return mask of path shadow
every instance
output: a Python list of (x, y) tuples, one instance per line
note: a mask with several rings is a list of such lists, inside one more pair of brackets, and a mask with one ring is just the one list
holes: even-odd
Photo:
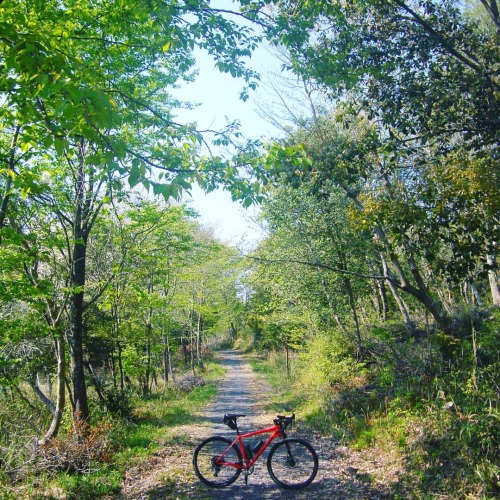
[[(358, 474), (355, 470), (351, 476), (335, 468), (337, 460), (343, 455), (330, 440), (327, 447), (306, 436), (317, 450), (320, 460), (320, 468), (314, 482), (302, 491), (289, 491), (282, 489), (272, 481), (268, 473), (266, 463), (268, 450), (257, 463), (253, 474), (249, 476), (247, 485), (242, 474), (232, 486), (219, 489), (210, 488), (199, 481), (194, 472), (191, 461), (195, 447), (204, 438), (214, 434), (234, 438), (235, 433), (222, 423), (224, 412), (244, 413), (248, 416), (239, 420), (241, 430), (245, 431), (260, 425), (269, 418), (271, 423), (274, 416), (264, 413), (262, 402), (269, 401), (269, 388), (259, 378), (255, 376), (246, 362), (244, 354), (233, 351), (221, 351), (220, 356), (226, 369), (226, 376), (219, 386), (217, 396), (213, 404), (200, 416), (195, 419), (201, 434), (173, 444), (165, 443), (165, 453), (161, 458), (164, 462), (158, 463), (158, 467), (164, 467), (163, 472), (152, 479), (150, 486), (144, 483), (135, 497), (133, 492), (121, 498), (153, 499), (234, 500), (296, 499), (341, 500), (375, 500), (389, 498), (389, 485), (375, 484), (373, 478), (368, 474)], [(172, 470), (173, 464), (179, 470)]]
[(287, 491), (272, 483), (264, 483), (260, 477), (266, 471), (260, 471), (249, 477), (249, 482), (245, 485), (244, 480), (241, 476), (233, 485), (225, 488), (211, 488), (196, 481), (184, 484), (174, 484), (170, 482), (164, 486), (142, 491), (137, 498), (158, 499), (228, 500), (264, 500), (271, 499), (294, 500), (381, 500), (390, 498), (390, 493), (386, 488), (374, 486), (368, 486), (355, 479), (339, 479), (325, 478), (315, 481), (305, 489), (297, 491)]

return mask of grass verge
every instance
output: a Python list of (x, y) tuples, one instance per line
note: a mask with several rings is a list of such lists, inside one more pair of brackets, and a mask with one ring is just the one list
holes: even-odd
[(29, 498), (60, 499), (80, 499), (111, 498), (120, 493), (125, 475), (127, 471), (144, 463), (156, 455), (168, 453), (164, 449), (177, 447), (189, 438), (178, 429), (185, 425), (205, 425), (199, 411), (216, 395), (217, 381), (224, 373), (223, 368), (214, 361), (206, 362), (203, 377), (205, 385), (197, 386), (188, 391), (182, 391), (172, 387), (164, 389), (146, 400), (138, 398), (133, 399), (133, 411), (130, 420), (106, 419), (108, 432), (105, 437), (113, 442), (114, 453), (105, 462), (89, 462), (86, 473), (74, 473), (63, 470), (49, 474), (34, 470), (14, 483), (7, 477), (0, 477), (0, 498), (7, 499)]

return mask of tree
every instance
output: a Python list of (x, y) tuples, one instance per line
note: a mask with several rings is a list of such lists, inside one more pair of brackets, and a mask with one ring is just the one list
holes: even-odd
[[(307, 303), (309, 308), (317, 308), (323, 318), (323, 327), (328, 328), (335, 324), (345, 331), (352, 328), (359, 351), (362, 346), (359, 319), (358, 299), (364, 287), (355, 274), (369, 274), (368, 263), (375, 259), (367, 233), (353, 231), (349, 222), (348, 204), (340, 191), (333, 188), (330, 193), (322, 195), (319, 199), (309, 192), (312, 186), (305, 183), (297, 189), (285, 186), (274, 189), (268, 200), (264, 203), (262, 215), (269, 229), (272, 242), (263, 245), (256, 260), (264, 265), (273, 263), (286, 275), (285, 282), (292, 283), (302, 302)], [(328, 268), (337, 270), (338, 274), (329, 273)], [(349, 328), (345, 322), (350, 311)], [(296, 302), (292, 295), (286, 301)]]
[[(183, 105), (169, 95), (170, 88), (192, 78), (193, 50), (197, 46), (212, 55), (220, 70), (244, 79), (254, 87), (254, 74), (240, 61), (251, 54), (257, 40), (248, 29), (225, 17), (226, 11), (213, 9), (205, 2), (172, 3), (143, 1), (129, 5), (122, 0), (107, 2), (70, 1), (64, 2), (27, 0), (22, 2), (4, 1), (0, 13), (2, 28), (0, 52), (0, 103), (3, 127), (0, 142), (1, 177), (0, 230), (3, 239), (11, 201), (20, 194), (36, 193), (47, 176), (66, 165), (67, 183), (61, 178), (62, 192), (74, 203), (71, 215), (58, 205), (55, 210), (68, 241), (67, 257), (70, 263), (71, 309), (70, 345), (76, 417), (86, 421), (89, 412), (83, 366), (84, 311), (93, 298), (85, 304), (87, 251), (91, 231), (101, 208), (123, 187), (125, 178), (131, 187), (140, 184), (165, 198), (176, 197), (194, 181), (209, 183), (214, 178), (237, 182), (238, 173), (232, 166), (224, 176), (225, 162), (200, 155), (199, 148), (203, 138), (194, 126), (176, 123), (172, 110)], [(58, 199), (58, 194), (53, 197), (37, 197), (42, 202)], [(218, 142), (228, 140), (223, 130), (217, 137)]]
[[(212, 168), (221, 167), (220, 163), (196, 154), (202, 136), (193, 126), (176, 123), (172, 109), (184, 106), (169, 95), (169, 89), (192, 78), (193, 50), (196, 46), (209, 53), (215, 60), (219, 69), (245, 79), (253, 86), (254, 73), (243, 66), (242, 58), (249, 56), (257, 40), (248, 29), (229, 19), (205, 2), (166, 3), (142, 1), (131, 6), (120, 0), (109, 2), (72, 1), (65, 3), (28, 0), (22, 3), (6, 1), (2, 6), (3, 33), (0, 60), (5, 69), (0, 80), (0, 91), (3, 95), (2, 108), (5, 142), (2, 156), (12, 175), (23, 175), (22, 161), (30, 155), (54, 148), (61, 155), (68, 141), (82, 136), (85, 141), (98, 145), (104, 153), (96, 152), (109, 169), (128, 175), (131, 186), (141, 182), (157, 194), (174, 197), (194, 179), (202, 181), (203, 175), (209, 176)], [(146, 175), (153, 169), (160, 171), (156, 181)], [(192, 166), (195, 158), (198, 168)]]
[[(422, 202), (434, 216), (426, 216), (431, 245), (436, 234), (449, 239), (457, 279), (467, 279), (487, 271), (492, 279), (492, 296), (496, 297), (496, 244), (499, 235), (498, 210), (490, 200), (489, 189), (498, 190), (499, 88), (498, 2), (480, 2), (484, 16), (478, 17), (479, 3), (473, 13), (467, 4), (431, 0), (374, 2), (360, 1), (346, 3), (338, 2), (281, 2), (275, 5), (268, 27), (268, 35), (274, 43), (283, 45), (290, 53), (289, 68), (302, 79), (315, 82), (323, 93), (344, 108), (343, 127), (350, 127), (346, 113), (368, 117), (379, 129), (378, 148), (385, 148), (385, 162), (409, 169), (413, 178), (406, 185), (408, 202), (413, 205), (412, 212), (423, 214), (417, 205)], [(446, 202), (427, 181), (435, 169), (447, 169), (447, 178), (456, 191), (446, 190)], [(465, 203), (461, 182), (464, 177), (474, 179), (475, 193)], [(419, 199), (409, 200), (410, 189), (420, 189)], [(481, 209), (471, 210), (464, 207), (469, 203), (478, 204)], [(394, 193), (397, 185), (393, 179), (391, 189)], [(481, 237), (473, 229), (480, 228)], [(419, 236), (423, 244), (423, 230)], [(457, 178), (450, 181), (455, 171)]]
[[(24, 345), (30, 345), (29, 353), (25, 353), (31, 361), (24, 366), (16, 378), (10, 378), (10, 383), (16, 384), (25, 379), (53, 415), (52, 421), (44, 439), (49, 439), (57, 434), (64, 410), (66, 397), (66, 314), (69, 298), (65, 270), (65, 263), (60, 254), (64, 255), (65, 239), (58, 231), (57, 220), (46, 208), (32, 203), (21, 203), (13, 202), (11, 209), (10, 226), (4, 230), (5, 239), (0, 248), (2, 255), (2, 286), (4, 292), (1, 298), (2, 309), (13, 311), (6, 318), (11, 317), (12, 322), (5, 322), (2, 329), (4, 333), (1, 344), (7, 353), (10, 349), (16, 352)], [(38, 387), (38, 374), (43, 372), (49, 376), (54, 367), (56, 363), (56, 398), (54, 403)]]
[(469, 148), (479, 152), (482, 147), (492, 147), (497, 143), (500, 121), (498, 90), (500, 83), (498, 65), (500, 55), (498, 43), (499, 10), (497, 1), (481, 2), (494, 29), (490, 29), (468, 13), (462, 4), (450, 1), (422, 0), (407, 2), (403, 0), (377, 1), (358, 0), (346, 4), (342, 2), (304, 2), (290, 1), (277, 3), (268, 31), (270, 38), (276, 43), (283, 44), (291, 53), (291, 69), (299, 75), (316, 80), (331, 97), (346, 99), (346, 91), (352, 91), (352, 105), (357, 110), (361, 105), (372, 117), (380, 119), (391, 132), (401, 139), (426, 140), (434, 143), (437, 139), (451, 147), (450, 138), (460, 136), (467, 142)]
[(240, 269), (239, 260), (236, 250), (214, 239), (209, 229), (200, 227), (195, 231), (196, 239), (196, 244), (186, 256), (186, 265), (183, 271), (180, 283), (176, 319), (190, 335), (191, 368), (195, 373), (195, 364), (203, 370), (202, 349), (204, 345), (215, 343), (234, 327), (236, 313), (239, 303), (237, 296), (237, 283)]
[(179, 284), (188, 255), (197, 244), (194, 234), (195, 228), (192, 212), (181, 206), (163, 206), (157, 203), (139, 202), (124, 213), (124, 227), (127, 249), (125, 263), (120, 278), (114, 287), (106, 292), (106, 300), (102, 306), (103, 310), (109, 310), (115, 318), (116, 332), (114, 343), (123, 346), (128, 346), (129, 357), (133, 358), (134, 374), (141, 379), (142, 393), (147, 397), (150, 392), (151, 382), (156, 370), (155, 359), (161, 357), (157, 354), (170, 346), (166, 343), (171, 334), (170, 329), (176, 324), (172, 320), (174, 314), (173, 310), (179, 288)]
[[(432, 293), (422, 269), (426, 256), (425, 252), (433, 249), (420, 246), (419, 235), (427, 236), (421, 222), (426, 214), (426, 208), (414, 200), (410, 190), (418, 182), (410, 176), (406, 177), (408, 167), (405, 162), (392, 162), (385, 152), (375, 127), (366, 120), (359, 121), (357, 125), (352, 124), (347, 132), (340, 129), (330, 120), (326, 119), (305, 130), (299, 131), (295, 138), (296, 144), (301, 144), (307, 153), (309, 162), (302, 162), (301, 168), (297, 168), (296, 163), (290, 153), (294, 147), (275, 148), (270, 157), (270, 162), (275, 164), (278, 171), (283, 172), (285, 182), (298, 186), (306, 182), (311, 182), (311, 192), (320, 200), (327, 199), (329, 193), (338, 186), (343, 191), (360, 228), (372, 231), (383, 269), (382, 277), (392, 286), (409, 294), (421, 303), (433, 317), (438, 325), (448, 333), (452, 332), (451, 319), (443, 303)], [(435, 242), (439, 240), (434, 232)]]

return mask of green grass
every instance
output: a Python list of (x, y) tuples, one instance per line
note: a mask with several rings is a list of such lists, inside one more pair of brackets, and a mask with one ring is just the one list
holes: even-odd
[(63, 491), (67, 493), (70, 498), (91, 499), (119, 493), (123, 477), (122, 472), (111, 467), (107, 466), (102, 468), (97, 472), (86, 475), (76, 475), (60, 474), (57, 478), (57, 484)]
[(285, 363), (284, 358), (275, 352), (270, 352), (267, 357), (260, 356), (249, 354), (249, 361), (253, 371), (263, 376), (272, 387), (285, 392), (291, 388), (291, 381), (287, 379)]
[(138, 401), (135, 406), (133, 424), (125, 426), (122, 431), (122, 450), (118, 452), (116, 456), (117, 460), (127, 463), (133, 458), (147, 455), (170, 442), (178, 441), (179, 437), (176, 432), (176, 427), (201, 422), (202, 418), (194, 413), (215, 397), (217, 390), (216, 380), (225, 372), (217, 363), (209, 363), (206, 368), (206, 385), (194, 388), (191, 392), (182, 392), (175, 390), (169, 390), (164, 394), (155, 396), (147, 400)]
[(189, 437), (178, 433), (178, 426), (196, 423), (202, 424), (201, 409), (216, 395), (217, 387), (216, 381), (224, 374), (224, 369), (215, 362), (210, 361), (205, 364), (203, 375), (206, 385), (195, 388), (188, 392), (170, 388), (147, 399), (133, 398), (133, 413), (130, 421), (116, 419), (111, 421), (110, 439), (114, 441), (116, 450), (108, 463), (99, 463), (91, 464), (91, 472), (86, 474), (73, 474), (61, 472), (51, 476), (44, 475), (37, 471), (16, 484), (10, 484), (8, 477), (0, 477), (0, 498), (12, 499), (23, 498), (66, 498), (91, 499), (114, 495), (119, 493), (126, 470), (146, 459), (155, 452), (166, 446), (185, 442)]
[(253, 371), (263, 376), (274, 390), (265, 406), (266, 409), (273, 413), (288, 413), (295, 412), (300, 424), (305, 424), (318, 430), (323, 430), (326, 434), (331, 427), (331, 422), (328, 422), (323, 406), (323, 402), (316, 399), (305, 398), (303, 393), (297, 390), (294, 381), (287, 378), (284, 357), (279, 354), (274, 352), (266, 357), (254, 355), (250, 357), (250, 363)]

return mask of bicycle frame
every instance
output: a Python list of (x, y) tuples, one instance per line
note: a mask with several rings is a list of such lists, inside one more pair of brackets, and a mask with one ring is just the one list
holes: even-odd
[[(223, 419), (224, 424), (236, 432), (236, 437), (229, 439), (225, 436), (212, 436), (205, 439), (196, 447), (193, 457), (193, 464), (196, 475), (202, 482), (211, 487), (225, 487), (234, 483), (243, 471), (246, 484), (249, 477), (255, 470), (253, 466), (270, 446), (267, 458), (267, 470), (272, 480), (279, 486), (288, 490), (297, 490), (307, 486), (315, 479), (318, 469), (318, 457), (313, 447), (306, 440), (294, 437), (288, 438), (286, 430), (295, 421), (295, 415), (287, 416), (279, 415), (273, 421), (274, 425), (257, 430), (241, 433), (238, 427), (237, 419), (245, 414), (225, 413)], [(250, 438), (265, 436), (266, 440), (260, 439), (256, 446), (250, 446)], [(280, 438), (277, 443), (271, 444), (276, 438)]]
[[(216, 465), (232, 467), (238, 469), (244, 470), (252, 467), (269, 445), (278, 437), (284, 437), (284, 432), (279, 425), (274, 425), (274, 426), (256, 431), (252, 431), (244, 433), (240, 433), (237, 430), (237, 435), (231, 444), (221, 455), (220, 457), (216, 459)], [(269, 433), (270, 435), (266, 440), (259, 450), (255, 454), (252, 458), (248, 459), (243, 441), (248, 438)], [(243, 464), (241, 465), (235, 462), (228, 462), (223, 459), (228, 450), (236, 444), (237, 442), (243, 458)]]

